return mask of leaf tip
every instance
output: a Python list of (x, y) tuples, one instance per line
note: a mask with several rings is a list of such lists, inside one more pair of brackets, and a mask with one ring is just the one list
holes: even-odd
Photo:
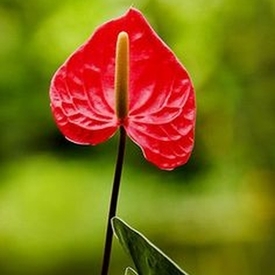
[(138, 275), (138, 273), (133, 269), (131, 267), (127, 267), (125, 271), (125, 274), (123, 275)]

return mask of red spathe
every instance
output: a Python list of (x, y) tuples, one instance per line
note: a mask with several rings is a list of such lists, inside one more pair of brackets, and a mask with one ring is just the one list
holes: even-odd
[[(143, 16), (138, 10), (131, 8), (125, 15), (106, 23), (99, 27), (86, 43), (76, 50), (56, 72), (51, 82), (50, 93), (51, 106), (55, 120), (60, 130), (70, 141), (80, 144), (88, 144), (95, 145), (104, 141), (111, 137), (122, 123), (128, 135), (136, 144), (140, 146), (146, 159), (162, 169), (170, 170), (187, 162), (193, 149), (195, 121), (196, 116), (194, 91), (192, 83), (187, 71), (180, 63), (173, 53), (156, 34)], [(116, 43), (118, 34), (123, 31), (128, 33), (130, 46), (129, 111), (126, 119), (122, 122), (117, 119), (115, 111), (115, 95), (114, 88)]]

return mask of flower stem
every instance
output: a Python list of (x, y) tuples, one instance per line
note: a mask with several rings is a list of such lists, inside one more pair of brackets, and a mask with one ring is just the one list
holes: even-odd
[(125, 130), (123, 126), (120, 126), (120, 133), (118, 150), (116, 164), (114, 177), (113, 182), (113, 187), (112, 191), (110, 204), (109, 208), (109, 212), (107, 224), (107, 228), (105, 242), (105, 246), (104, 250), (102, 267), (101, 271), (101, 275), (107, 275), (108, 273), (109, 266), (111, 254), (113, 234), (111, 223), (111, 219), (116, 215), (117, 204), (118, 200), (119, 190), (121, 177), (123, 165), (124, 156), (126, 141), (126, 134)]

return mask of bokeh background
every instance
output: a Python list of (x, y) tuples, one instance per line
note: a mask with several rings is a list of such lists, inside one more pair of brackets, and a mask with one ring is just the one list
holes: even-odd
[[(171, 172), (162, 172), (146, 162), (139, 149), (129, 141), (118, 212), (120, 217), (142, 232), (192, 275), (242, 274), (247, 275), (275, 274), (275, 181), (275, 0), (113, 0), (27, 0), (0, 0), (0, 275), (26, 275), (99, 274), (108, 204), (115, 160), (117, 137), (97, 147), (82, 147), (70, 143), (58, 132), (50, 113), (48, 92), (50, 79), (57, 68), (75, 48), (84, 42), (98, 25), (114, 17), (120, 16), (132, 5), (140, 9), (158, 33), (173, 50), (188, 69), (195, 85), (198, 108), (195, 150), (188, 164)], [(110, 274), (123, 274), (125, 266), (132, 263), (115, 240)]]

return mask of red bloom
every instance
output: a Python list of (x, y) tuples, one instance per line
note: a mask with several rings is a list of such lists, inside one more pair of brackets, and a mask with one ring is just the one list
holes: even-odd
[[(162, 169), (170, 170), (187, 162), (191, 153), (194, 142), (195, 112), (195, 100), (193, 87), (188, 73), (172, 52), (162, 41), (152, 29), (144, 17), (138, 10), (131, 8), (126, 14), (121, 17), (104, 24), (96, 30), (89, 40), (73, 53), (55, 74), (52, 80), (50, 90), (51, 107), (57, 124), (62, 133), (70, 140), (79, 144), (88, 144), (95, 145), (108, 139), (115, 133), (119, 126), (123, 126), (131, 139), (140, 146), (146, 159)], [(116, 110), (115, 92), (116, 46), (117, 38), (121, 32), (128, 34), (129, 40), (129, 77), (127, 111), (124, 118), (118, 117)]]

